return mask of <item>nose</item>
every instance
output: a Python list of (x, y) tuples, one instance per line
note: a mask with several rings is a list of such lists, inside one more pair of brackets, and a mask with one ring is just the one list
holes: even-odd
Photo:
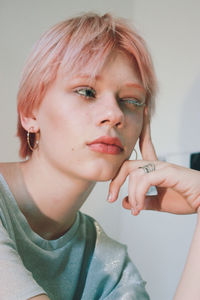
[(97, 120), (98, 126), (106, 125), (112, 127), (122, 128), (124, 126), (124, 122), (125, 120), (123, 111), (120, 108), (117, 100), (115, 96), (110, 94), (106, 94), (108, 95), (105, 95), (99, 99), (99, 104), (97, 116)]

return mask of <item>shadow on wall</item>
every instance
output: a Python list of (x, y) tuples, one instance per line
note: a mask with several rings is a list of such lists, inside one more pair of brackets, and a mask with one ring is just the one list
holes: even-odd
[(200, 118), (200, 74), (198, 74), (186, 96), (183, 103), (180, 124), (180, 132), (179, 139), (180, 151), (183, 152), (188, 152), (188, 154), (194, 152), (200, 152), (200, 134), (199, 136), (200, 124), (199, 122)]

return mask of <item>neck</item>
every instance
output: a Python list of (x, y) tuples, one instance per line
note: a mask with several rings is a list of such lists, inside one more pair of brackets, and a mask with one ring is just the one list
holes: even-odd
[(84, 180), (70, 176), (52, 168), (52, 166), (41, 164), (37, 159), (31, 158), (31, 159), (20, 164), (24, 185), (27, 191), (26, 196), (19, 206), (26, 217), (33, 230), (46, 239), (54, 239), (64, 234), (71, 226), (74, 222), (78, 211), (92, 190), (95, 184), (94, 182)]

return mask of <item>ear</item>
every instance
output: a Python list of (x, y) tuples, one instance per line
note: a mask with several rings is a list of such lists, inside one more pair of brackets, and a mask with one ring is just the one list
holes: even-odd
[(30, 128), (32, 128), (31, 132), (35, 132), (34, 133), (38, 132), (40, 128), (39, 127), (37, 119), (36, 114), (35, 112), (32, 112), (30, 116), (26, 116), (22, 113), (20, 113), (20, 117), (21, 123), (23, 127), (26, 131), (30, 131)]

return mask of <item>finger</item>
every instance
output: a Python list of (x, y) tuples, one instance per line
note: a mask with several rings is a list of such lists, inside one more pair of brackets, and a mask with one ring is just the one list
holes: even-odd
[(149, 163), (154, 163), (157, 165), (162, 163), (157, 161), (156, 162), (139, 160), (141, 161), (126, 161), (124, 162), (115, 178), (112, 180), (109, 186), (109, 191), (108, 200), (109, 202), (113, 202), (117, 200), (119, 192), (119, 191), (121, 187), (125, 181), (128, 175), (133, 171), (138, 169), (138, 168), (143, 166)]
[[(161, 209), (160, 200), (159, 202), (159, 197), (157, 196), (146, 196), (144, 202), (143, 210), (149, 210), (160, 211)], [(123, 208), (128, 209), (126, 210), (131, 210), (131, 205), (129, 201), (129, 197), (127, 195), (123, 200), (122, 204)]]
[(144, 161), (142, 160), (138, 161), (134, 161), (126, 160), (122, 165), (118, 173), (112, 181), (110, 182), (109, 189), (108, 201), (111, 202), (112, 202), (116, 201), (118, 197), (119, 191), (121, 187), (125, 181), (127, 177), (131, 172), (132, 171), (137, 169), (140, 167), (144, 166), (145, 164), (152, 163), (152, 161)]
[(127, 196), (124, 200), (124, 207), (130, 209), (131, 209), (133, 215), (138, 215), (143, 208), (144, 208), (144, 205), (146, 194), (149, 189), (151, 185), (149, 181), (147, 179), (149, 178), (143, 170), (137, 168), (136, 170), (132, 171), (129, 175), (128, 194), (128, 198)]
[[(131, 173), (131, 175), (129, 181), (129, 195), (128, 200), (129, 198), (130, 205), (133, 209), (133, 212), (137, 214), (138, 215), (142, 209), (144, 209), (145, 204), (145, 200), (147, 196), (147, 193), (150, 188), (152, 185), (151, 180), (151, 176), (147, 176), (147, 175), (142, 169), (138, 169)], [(134, 175), (134, 180), (132, 180), (132, 178)]]
[(121, 167), (117, 175), (116, 176), (111, 182), (109, 186), (109, 190), (108, 199), (109, 202), (113, 202), (117, 200), (119, 192), (121, 187), (125, 181), (129, 173), (130, 167), (129, 161), (125, 161)]
[(124, 197), (124, 198), (122, 202), (123, 209), (124, 208), (130, 210), (131, 208), (131, 204), (130, 204), (128, 196)]
[(192, 206), (193, 208), (197, 210), (200, 205), (200, 197), (198, 197), (193, 201)]
[(138, 171), (138, 175), (140, 171), (139, 185), (138, 183), (135, 193), (135, 200), (137, 204), (137, 207), (138, 213), (144, 208), (145, 198), (146, 198), (146, 194), (151, 186), (151, 176), (146, 176), (149, 174), (145, 174), (142, 169), (139, 169)]
[[(163, 185), (163, 179), (161, 177), (162, 169), (158, 169), (156, 171), (146, 174), (143, 169), (138, 169), (130, 173), (129, 182), (128, 197), (126, 197), (123, 201), (123, 206), (127, 209), (132, 209), (134, 213), (135, 214), (139, 214), (139, 212), (143, 209), (147, 209), (147, 198), (148, 200), (152, 199), (152, 195), (151, 197), (146, 196), (147, 193), (149, 189), (152, 185)], [(151, 209), (153, 205), (149, 204), (149, 209)], [(159, 199), (159, 196), (155, 196), (154, 199)], [(163, 164), (161, 162), (161, 168)], [(167, 184), (165, 183), (164, 183), (165, 186)]]
[(150, 123), (150, 119), (148, 111), (148, 110), (147, 106), (144, 110), (143, 124), (143, 128), (139, 139), (139, 143), (140, 149), (143, 159), (148, 160), (157, 160), (157, 156), (152, 142), (151, 135)]
[(133, 215), (137, 215), (138, 213), (137, 207), (137, 203), (135, 194), (137, 185), (137, 181), (138, 177), (137, 173), (138, 169), (130, 173), (129, 177), (128, 190), (128, 196), (129, 202), (131, 206), (131, 211)]
[(123, 199), (122, 204), (123, 208), (128, 209), (126, 210), (131, 210), (131, 213), (135, 216), (137, 216), (139, 213), (137, 209), (138, 208), (133, 208), (129, 201), (129, 197), (127, 196)]

